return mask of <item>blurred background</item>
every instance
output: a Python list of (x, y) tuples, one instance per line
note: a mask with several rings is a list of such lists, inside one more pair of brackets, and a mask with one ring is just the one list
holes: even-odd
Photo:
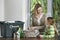
[[(60, 0), (0, 0), (0, 21), (18, 21), (16, 20), (25, 22), (24, 25), (23, 30), (29, 30), (26, 28), (30, 27), (32, 19), (31, 20), (33, 12), (33, 10), (36, 3), (37, 5), (37, 2), (41, 4), (43, 7), (44, 14), (46, 14), (47, 18), (49, 16), (53, 16), (57, 24), (57, 27), (60, 32), (60, 2), (59, 4)], [(1, 35), (1, 26), (0, 28), (0, 37)]]

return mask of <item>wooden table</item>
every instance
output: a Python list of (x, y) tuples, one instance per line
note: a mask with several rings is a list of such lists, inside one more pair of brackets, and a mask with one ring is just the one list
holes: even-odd
[(40, 38), (23, 38), (19, 39), (9, 38), (0, 38), (0, 40), (40, 40)]
[(40, 40), (40, 38), (23, 38), (20, 40)]

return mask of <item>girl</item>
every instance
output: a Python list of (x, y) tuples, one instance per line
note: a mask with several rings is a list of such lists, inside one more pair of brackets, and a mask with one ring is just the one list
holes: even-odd
[(54, 23), (54, 21), (53, 17), (48, 17), (47, 19), (47, 23), (48, 23), (46, 27), (45, 31), (43, 35), (40, 35), (40, 38), (51, 38), (55, 37), (55, 33), (59, 33), (58, 32)]

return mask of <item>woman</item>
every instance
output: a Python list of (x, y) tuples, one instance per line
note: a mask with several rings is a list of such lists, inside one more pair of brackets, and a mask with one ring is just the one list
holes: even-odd
[(42, 34), (44, 32), (45, 28), (45, 15), (44, 15), (42, 6), (38, 3), (38, 4), (35, 5), (34, 12), (32, 18), (32, 28), (31, 26), (30, 30), (33, 30), (36, 37), (37, 36), (38, 36), (40, 32)]
[(45, 21), (45, 15), (44, 15), (42, 6), (38, 3), (38, 4), (35, 5), (34, 12), (32, 19), (32, 26), (40, 26), (44, 25)]
[[(45, 28), (45, 16), (43, 12), (43, 7), (42, 9), (41, 3), (40, 5), (39, 3), (35, 5), (34, 12), (32, 18), (32, 26), (34, 27), (38, 27), (37, 30), (38, 28), (41, 33), (42, 34), (44, 32)], [(40, 27), (40, 28), (39, 29), (39, 27)]]

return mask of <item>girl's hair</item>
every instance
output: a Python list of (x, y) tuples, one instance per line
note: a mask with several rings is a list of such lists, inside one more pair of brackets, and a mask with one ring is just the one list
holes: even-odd
[(52, 17), (48, 17), (47, 20), (52, 19), (54, 18)]
[(38, 14), (37, 9), (40, 7), (42, 7), (41, 4), (37, 3), (35, 6), (34, 11), (34, 15), (37, 15)]

